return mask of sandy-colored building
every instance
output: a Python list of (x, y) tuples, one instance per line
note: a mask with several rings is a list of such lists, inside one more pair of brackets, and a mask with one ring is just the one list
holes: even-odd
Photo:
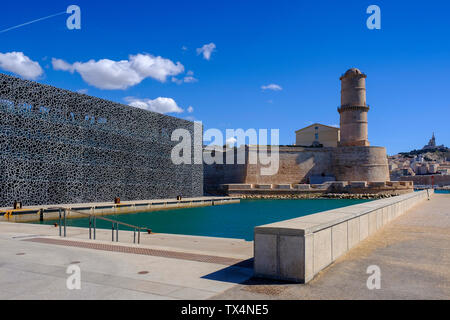
[(307, 147), (314, 146), (333, 147), (337, 147), (338, 143), (340, 139), (340, 129), (336, 127), (324, 125), (319, 123), (315, 123), (304, 128), (300, 129), (296, 131), (296, 146), (302, 146)]

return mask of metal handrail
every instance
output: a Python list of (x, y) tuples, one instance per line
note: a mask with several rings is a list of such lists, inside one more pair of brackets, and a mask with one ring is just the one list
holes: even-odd
[(138, 244), (140, 244), (140, 235), (141, 229), (145, 229), (151, 233), (150, 229), (138, 226), (132, 225), (127, 223), (112, 219), (107, 218), (100, 216), (96, 216), (95, 214), (83, 212), (75, 210), (62, 207), (47, 208), (53, 210), (59, 210), (59, 235), (62, 236), (62, 225), (64, 228), (64, 237), (66, 237), (66, 216), (67, 216), (66, 212), (72, 212), (80, 214), (89, 216), (89, 239), (92, 239), (92, 227), (93, 229), (93, 239), (96, 240), (96, 220), (99, 219), (107, 221), (112, 223), (112, 240), (114, 243), (114, 231), (116, 231), (116, 242), (118, 242), (118, 237), (119, 225), (123, 225), (132, 228), (134, 231), (134, 243), (136, 243), (136, 231), (138, 234)]

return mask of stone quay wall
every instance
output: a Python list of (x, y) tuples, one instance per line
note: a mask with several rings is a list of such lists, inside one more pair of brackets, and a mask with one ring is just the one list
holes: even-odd
[(404, 213), (417, 204), (425, 200), (435, 192), (430, 189), (421, 191), (336, 209), (322, 212), (302, 217), (255, 227), (254, 232), (254, 270), (255, 276), (260, 277), (304, 283), (309, 281), (322, 270), (359, 243), (391, 221)]
[(397, 195), (414, 192), (414, 186), (412, 182), (408, 181), (394, 181), (378, 182), (356, 181), (333, 181), (320, 184), (227, 184), (221, 185), (219, 190), (222, 194), (230, 196), (236, 196), (249, 197), (253, 195), (262, 197), (267, 196), (270, 198), (277, 196), (281, 198), (285, 196), (308, 195), (346, 194), (373, 195)]

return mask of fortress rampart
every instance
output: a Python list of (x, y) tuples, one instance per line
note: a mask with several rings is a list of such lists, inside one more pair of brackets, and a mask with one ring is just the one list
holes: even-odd
[[(220, 155), (223, 159), (227, 158), (226, 154), (241, 151), (245, 152), (245, 164), (221, 164), (205, 165), (204, 184), (206, 191), (221, 190), (232, 194), (241, 193), (268, 194), (275, 193), (298, 192), (299, 187), (307, 189), (307, 185), (317, 185), (329, 181), (338, 181), (333, 188), (324, 188), (328, 191), (345, 192), (357, 192), (359, 183), (362, 193), (375, 193), (386, 192), (394, 194), (398, 191), (412, 191), (413, 186), (409, 184), (395, 184), (389, 183), (389, 171), (386, 151), (384, 147), (369, 146), (367, 116), (369, 108), (366, 102), (366, 75), (356, 68), (351, 68), (341, 78), (341, 105), (338, 109), (340, 116), (340, 135), (338, 135), (337, 147), (322, 147), (319, 141), (310, 147), (292, 146), (279, 146), (279, 169), (274, 175), (261, 175), (262, 164), (250, 161), (258, 151), (258, 146), (245, 146), (238, 149), (228, 149)], [(239, 185), (236, 191), (232, 184)], [(335, 187), (344, 184), (349, 187)]]
[[(287, 146), (279, 147), (279, 168), (277, 173), (273, 175), (260, 175), (262, 166), (259, 162), (255, 164), (248, 163), (252, 153), (257, 153), (257, 146), (245, 146), (241, 151), (245, 152), (245, 164), (222, 164), (205, 165), (204, 182), (206, 191), (211, 191), (221, 189), (221, 185), (236, 184), (258, 185), (313, 184), (317, 181), (323, 182), (327, 180), (344, 181), (385, 182), (389, 180), (389, 173), (385, 147), (350, 147), (328, 148), (308, 148), (293, 146)], [(229, 149), (225, 152), (219, 153), (225, 163), (227, 153), (234, 153), (235, 160), (239, 149)]]
[(353, 180), (360, 181), (381, 181), (379, 182), (389, 181), (389, 176), (388, 163), (386, 155), (386, 151), (384, 147), (341, 147), (333, 149), (333, 169), (336, 180), (343, 181)]

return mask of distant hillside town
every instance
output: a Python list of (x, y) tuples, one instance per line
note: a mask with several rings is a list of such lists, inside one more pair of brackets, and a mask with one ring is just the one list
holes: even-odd
[(391, 180), (396, 181), (414, 181), (414, 185), (427, 185), (446, 186), (450, 185), (450, 149), (442, 145), (436, 145), (436, 138), (433, 132), (433, 134), (427, 145), (422, 148), (423, 149), (400, 153), (396, 155), (388, 157), (389, 168)]

